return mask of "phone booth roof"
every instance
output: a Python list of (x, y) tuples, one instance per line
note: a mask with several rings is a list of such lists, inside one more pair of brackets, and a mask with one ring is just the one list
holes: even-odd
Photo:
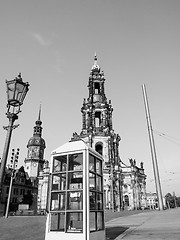
[(64, 153), (76, 151), (87, 150), (93, 154), (97, 155), (98, 157), (102, 159), (102, 155), (101, 155), (96, 151), (90, 147), (81, 139), (82, 140), (74, 141), (70, 141), (57, 148), (51, 152), (51, 155), (62, 153)]

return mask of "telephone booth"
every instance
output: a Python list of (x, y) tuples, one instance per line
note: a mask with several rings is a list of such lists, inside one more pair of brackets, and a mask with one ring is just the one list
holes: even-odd
[(85, 144), (83, 140), (79, 140), (66, 143), (52, 152), (51, 157), (51, 161), (50, 172), (51, 174), (49, 190), (49, 203), (46, 227), (45, 240), (78, 240), (105, 240), (104, 208), (103, 199), (103, 159), (101, 155)]

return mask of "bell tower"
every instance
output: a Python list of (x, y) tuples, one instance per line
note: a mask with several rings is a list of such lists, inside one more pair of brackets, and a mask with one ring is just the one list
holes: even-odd
[(81, 138), (85, 138), (84, 140), (92, 147), (102, 155), (103, 155), (106, 164), (108, 164), (109, 160), (110, 138), (116, 135), (118, 142), (120, 139), (120, 137), (114, 133), (112, 122), (112, 114), (113, 110), (111, 100), (108, 101), (105, 92), (105, 85), (104, 87), (105, 81), (104, 72), (102, 71), (97, 63), (97, 57), (95, 53), (94, 59), (94, 63), (91, 70), (88, 83), (89, 97), (83, 101), (83, 105), (81, 109), (82, 115), (82, 130), (80, 136)]
[(32, 180), (36, 180), (39, 175), (39, 172), (43, 170), (43, 166), (45, 161), (44, 158), (44, 149), (46, 148), (45, 141), (42, 137), (42, 132), (41, 109), (41, 105), (39, 111), (38, 119), (35, 123), (33, 135), (34, 136), (30, 138), (27, 145), (28, 150), (27, 157), (25, 160), (25, 170), (28, 174), (29, 176)]
[(97, 57), (95, 54), (94, 61), (94, 65), (93, 65), (90, 73), (88, 87), (89, 92), (89, 96), (88, 100), (84, 99), (83, 106), (81, 109), (82, 115), (82, 135), (88, 135), (105, 136), (112, 130), (112, 113), (113, 109), (111, 105), (111, 101), (107, 102), (107, 99), (105, 93), (104, 82), (105, 84), (104, 72), (102, 71), (97, 63)]

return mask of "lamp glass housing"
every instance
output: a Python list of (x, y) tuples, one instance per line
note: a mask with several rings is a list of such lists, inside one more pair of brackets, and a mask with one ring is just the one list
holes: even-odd
[(19, 74), (18, 78), (13, 79), (15, 80), (6, 81), (7, 87), (7, 91), (8, 105), (15, 107), (21, 106), (23, 103), (25, 97), (29, 89), (29, 83), (27, 83), (23, 82), (21, 77)]

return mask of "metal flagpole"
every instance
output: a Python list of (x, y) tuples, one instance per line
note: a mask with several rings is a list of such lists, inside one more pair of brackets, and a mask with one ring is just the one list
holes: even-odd
[(147, 122), (149, 137), (151, 153), (152, 157), (152, 161), (154, 174), (156, 189), (159, 205), (159, 210), (163, 210), (163, 205), (162, 194), (160, 180), (158, 166), (156, 152), (154, 139), (152, 126), (150, 114), (148, 102), (146, 90), (145, 84), (142, 85), (143, 94), (145, 109), (146, 114)]

